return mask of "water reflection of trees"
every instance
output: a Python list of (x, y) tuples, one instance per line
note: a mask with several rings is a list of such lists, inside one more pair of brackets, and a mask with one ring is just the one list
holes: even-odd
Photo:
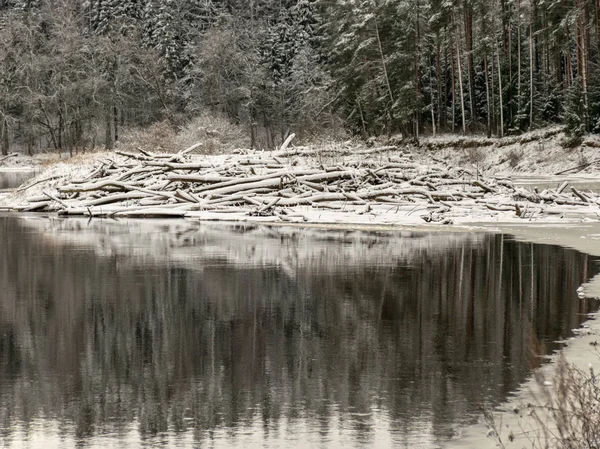
[[(264, 432), (273, 431), (281, 420), (306, 420), (325, 434), (334, 415), (347, 421), (357, 434), (367, 438), (373, 427), (372, 410), (383, 410), (391, 417), (391, 431), (406, 437), (417, 423), (430, 423), (434, 436), (447, 437), (458, 423), (468, 420), (480, 402), (502, 400), (539, 362), (536, 352), (553, 349), (553, 341), (569, 333), (595, 305), (576, 299), (575, 289), (596, 270), (590, 258), (572, 250), (507, 241), (501, 236), (418, 235), (392, 240), (355, 234), (346, 243), (272, 236), (237, 241), (234, 233), (195, 239), (188, 256), (156, 264), (113, 251), (100, 257), (87, 247), (55, 245), (14, 219), (0, 219), (0, 378), (0, 426), (8, 437), (14, 420), (26, 423), (41, 415), (74, 426), (77, 439), (108, 432), (122, 432), (135, 419), (143, 436), (149, 438), (167, 432), (193, 431), (196, 439), (201, 441), (215, 428), (240, 428), (262, 419)], [(222, 252), (203, 250), (225, 241), (243, 255), (262, 253), (261, 260), (287, 259), (285, 269), (275, 263), (238, 263), (226, 262)], [(343, 244), (350, 244), (367, 262), (340, 259)]]

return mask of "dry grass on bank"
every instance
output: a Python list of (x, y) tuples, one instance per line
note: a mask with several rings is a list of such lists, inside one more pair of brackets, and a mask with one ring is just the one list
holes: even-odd
[[(542, 376), (536, 379), (539, 389), (534, 395), (534, 400), (519, 408), (515, 407), (514, 412), (517, 416), (517, 425), (502, 425), (491, 411), (485, 411), (485, 418), (489, 428), (488, 436), (494, 440), (497, 446), (502, 448), (519, 447), (526, 447), (534, 449), (596, 449), (600, 447), (600, 378), (591, 366), (586, 371), (568, 362), (562, 353), (557, 359), (554, 376), (550, 380)], [(596, 350), (596, 356), (600, 357), (600, 351)]]
[(198, 142), (202, 142), (202, 147), (197, 150), (197, 154), (221, 154), (240, 148), (248, 148), (250, 143), (249, 134), (240, 126), (232, 123), (224, 117), (212, 114), (203, 114), (178, 129), (166, 121), (158, 122), (145, 129), (133, 129), (125, 132), (119, 142), (118, 149), (130, 151), (140, 148), (152, 152), (175, 153)]

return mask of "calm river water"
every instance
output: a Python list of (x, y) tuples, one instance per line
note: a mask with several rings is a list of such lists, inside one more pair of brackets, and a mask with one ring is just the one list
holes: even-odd
[(0, 167), (0, 190), (11, 189), (16, 188), (26, 181), (33, 177), (36, 173), (36, 169), (4, 170)]
[(597, 272), (596, 260), (570, 249), (514, 242), (508, 236), (472, 233), (376, 233), (204, 224), (182, 221), (112, 221), (0, 216), (0, 447), (306, 447), (384, 447), (435, 448), (455, 436), (461, 427), (478, 420), (480, 404), (496, 404), (506, 399), (556, 345), (556, 339), (567, 337), (599, 304), (576, 297), (577, 286)]

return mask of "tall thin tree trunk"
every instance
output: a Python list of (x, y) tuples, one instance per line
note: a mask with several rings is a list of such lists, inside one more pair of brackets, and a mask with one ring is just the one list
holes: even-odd
[(8, 124), (8, 120), (4, 117), (1, 124), (0, 129), (0, 138), (1, 154), (5, 156), (8, 155), (9, 147), (9, 139)]
[[(566, 65), (566, 78), (567, 86), (565, 87), (569, 88), (572, 85), (573, 81), (572, 65), (571, 56), (571, 50), (567, 49), (565, 57), (566, 59), (565, 63)], [(566, 41), (569, 42), (570, 40), (570, 36), (569, 29), (570, 28), (566, 27)]]
[(376, 37), (381, 60), (384, 77), (389, 97), (392, 105), (394, 104), (394, 97), (388, 76), (387, 67), (380, 37), (380, 34), (378, 24), (376, 19), (375, 24)]
[(522, 99), (521, 90), (521, 31), (521, 1), (519, 0), (517, 2), (517, 98), (517, 114), (521, 114), (521, 103)]
[(512, 34), (510, 17), (507, 21), (508, 31), (508, 48), (507, 46), (508, 51), (506, 52), (505, 50), (505, 57), (507, 57), (508, 67), (509, 72), (508, 74), (509, 78), (509, 82), (512, 82)]
[[(588, 92), (587, 65), (588, 52), (589, 50), (587, 46), (586, 29), (585, 23), (581, 23), (581, 43), (582, 47), (581, 52), (581, 71), (582, 85), (584, 116), (584, 124), (586, 131), (589, 131), (589, 115)], [(581, 22), (584, 22), (585, 15), (581, 12), (580, 14)]]
[(432, 127), (432, 131), (434, 138), (436, 135), (436, 128), (435, 113), (434, 108), (435, 110), (434, 86), (433, 84), (432, 71), (433, 69), (430, 63), (430, 83), (431, 105), (431, 113)]
[(476, 120), (475, 113), (475, 100), (474, 77), (473, 54), (473, 35), (472, 20), (473, 22), (472, 12), (468, 6), (468, 10), (465, 14), (465, 38), (466, 52), (467, 70), (469, 89), (469, 99), (470, 119), (472, 123)]
[(491, 136), (491, 119), (490, 98), (489, 81), (488, 76), (487, 57), (487, 53), (484, 53), (484, 71), (486, 91), (486, 99), (487, 121), (487, 137), (490, 138)]
[(359, 100), (357, 98), (357, 106), (358, 106), (361, 119), (361, 125), (363, 133), (363, 137), (367, 138), (367, 131), (364, 116), (361, 104)]
[(58, 141), (58, 149), (59, 153), (62, 151), (63, 147), (63, 115), (60, 109), (59, 108), (59, 112), (58, 133), (57, 137)]
[(113, 147), (112, 132), (112, 123), (111, 110), (112, 110), (110, 107), (106, 109), (105, 114), (105, 148), (108, 149), (112, 149)]
[(416, 50), (415, 65), (415, 112), (414, 110), (415, 118), (415, 123), (416, 127), (415, 132), (415, 136), (418, 142), (420, 131), (421, 112), (420, 97), (420, 78), (419, 67), (421, 58), (420, 23), (419, 9), (419, 5), (418, 0), (415, 4), (416, 8), (416, 19), (415, 46)]
[(451, 64), (451, 73), (452, 95), (452, 124), (451, 129), (454, 134), (455, 130), (455, 125), (456, 119), (455, 121), (456, 109), (456, 97), (455, 76), (455, 72), (454, 51), (453, 47), (450, 52)]
[(596, 41), (597, 51), (600, 52), (600, 0), (594, 0), (595, 17), (595, 21)]
[(461, 61), (460, 44), (460, 35), (457, 31), (455, 26), (455, 35), (458, 35), (456, 40), (457, 62), (458, 73), (459, 79), (460, 99), (461, 103), (462, 125), (462, 132), (464, 136), (466, 133), (466, 127), (465, 108), (464, 95), (462, 73)]
[[(591, 30), (590, 9), (589, 0), (584, 0), (584, 29), (585, 47), (589, 52), (591, 49), (591, 37), (590, 28)], [(587, 54), (586, 56), (586, 60), (590, 60)]]
[(490, 69), (491, 90), (490, 88), (491, 104), (491, 112), (492, 110), (491, 117), (492, 121), (491, 125), (491, 129), (496, 129), (497, 127), (495, 99), (495, 72), (494, 65), (495, 67), (494, 58), (494, 54), (492, 49)]
[(441, 63), (440, 59), (441, 59), (440, 51), (439, 32), (437, 37), (436, 66), (436, 74), (438, 102), (438, 129), (441, 129), (442, 125), (442, 98), (441, 75)]
[[(443, 115), (443, 128), (446, 132), (448, 129), (448, 109), (449, 97), (453, 99), (452, 94), (453, 91), (449, 92), (448, 89), (448, 84), (450, 80), (451, 88), (452, 90), (454, 86), (453, 83), (453, 68), (451, 52), (449, 56), (449, 49), (447, 33), (447, 29), (445, 26), (444, 31), (445, 38), (444, 53), (444, 64), (443, 101), (442, 105)], [(449, 75), (448, 70), (450, 66), (451, 73)]]
[(117, 143), (119, 139), (119, 129), (118, 114), (118, 110), (117, 105), (113, 106), (113, 112), (114, 132), (114, 142)]
[(529, 46), (530, 70), (530, 96), (529, 125), (529, 129), (531, 129), (533, 125), (533, 104), (534, 92), (533, 69), (533, 26), (533, 17), (531, 23), (530, 21)]
[(502, 80), (499, 52), (496, 48), (496, 53), (498, 72), (499, 94), (499, 100), (500, 122), (499, 135), (502, 139), (503, 135), (504, 127), (503, 104)]

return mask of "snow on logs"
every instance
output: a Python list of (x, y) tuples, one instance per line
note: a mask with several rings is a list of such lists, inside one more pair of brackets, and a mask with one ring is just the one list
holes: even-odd
[[(595, 194), (581, 191), (563, 184), (555, 190), (533, 191), (515, 187), (507, 179), (485, 178), (468, 170), (449, 167), (439, 162), (419, 163), (409, 155), (388, 147), (363, 150), (357, 155), (347, 157), (347, 148), (331, 159), (339, 161), (330, 167), (321, 164), (322, 157), (313, 149), (295, 148), (289, 151), (284, 144), (279, 151), (268, 153), (248, 151), (228, 156), (189, 156), (197, 145), (176, 154), (156, 154), (140, 150), (140, 154), (118, 151), (119, 160), (102, 160), (82, 179), (74, 179), (54, 190), (46, 185), (42, 195), (31, 196), (26, 203), (12, 208), (21, 211), (54, 211), (66, 215), (86, 215), (92, 217), (185, 217), (199, 211), (213, 213), (222, 219), (233, 214), (285, 221), (307, 221), (307, 211), (313, 209), (371, 215), (393, 214), (406, 216), (417, 214), (426, 222), (449, 224), (457, 217), (483, 217), (500, 214), (530, 219), (563, 214), (573, 208), (598, 209), (599, 197)], [(31, 186), (45, 182), (33, 180)]]

